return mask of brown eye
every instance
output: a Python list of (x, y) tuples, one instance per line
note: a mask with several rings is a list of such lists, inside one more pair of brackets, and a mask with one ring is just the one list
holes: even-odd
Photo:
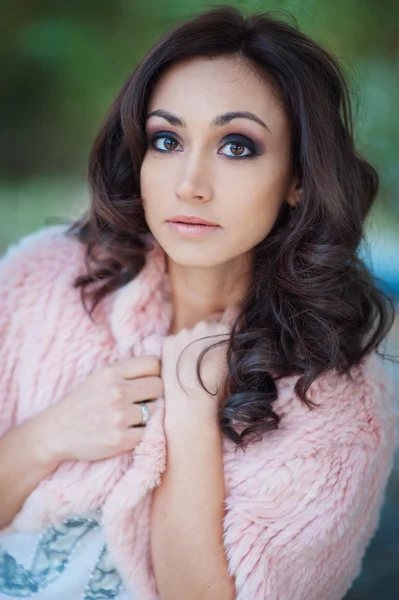
[(259, 151), (253, 141), (243, 135), (237, 136), (237, 134), (232, 134), (226, 138), (225, 137), (225, 142), (222, 147), (225, 151), (221, 153), (226, 157), (233, 159), (244, 159), (251, 158), (255, 157), (259, 155)]
[(164, 147), (169, 150), (175, 149), (174, 148), (174, 144), (178, 144), (177, 143), (176, 141), (171, 139), (172, 138), (165, 138)]
[(234, 155), (241, 155), (241, 152), (244, 150), (245, 146), (241, 144), (231, 144), (231, 150)]
[(229, 142), (223, 147), (227, 147), (229, 153), (224, 155), (231, 158), (235, 157), (240, 158), (248, 158), (254, 156), (254, 152), (250, 150), (247, 146), (241, 143)]
[(179, 144), (175, 139), (169, 136), (163, 135), (159, 135), (159, 136), (152, 138), (149, 145), (156, 151), (165, 153), (170, 152), (176, 149)]

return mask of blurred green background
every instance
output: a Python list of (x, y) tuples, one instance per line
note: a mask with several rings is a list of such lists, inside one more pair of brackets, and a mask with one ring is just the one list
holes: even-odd
[[(66, 2), (43, 0), (0, 0), (2, 31), (0, 38), (1, 105), (0, 121), (0, 254), (11, 243), (54, 218), (70, 219), (81, 213), (88, 201), (85, 177), (89, 148), (107, 108), (138, 60), (167, 29), (184, 19), (221, 2), (206, 3), (198, 0), (138, 1), (130, 0), (70, 0)], [(371, 269), (399, 296), (399, 14), (399, 2), (395, 0), (276, 0), (252, 2), (229, 2), (247, 13), (252, 10), (275, 10), (275, 15), (290, 21), (294, 18), (304, 32), (332, 50), (341, 60), (349, 82), (354, 111), (356, 140), (360, 151), (377, 167), (382, 182), (378, 200), (367, 223), (367, 242), (362, 251)], [(397, 600), (399, 595), (399, 460), (391, 477), (379, 530), (368, 550), (361, 575), (347, 596), (347, 600)], [(397, 322), (387, 342), (387, 350), (399, 354), (399, 326)]]

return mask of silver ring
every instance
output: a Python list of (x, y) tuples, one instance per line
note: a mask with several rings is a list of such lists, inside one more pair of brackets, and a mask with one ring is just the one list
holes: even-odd
[(148, 422), (149, 418), (149, 410), (147, 405), (145, 404), (140, 404), (140, 406), (142, 413), (142, 419), (140, 423), (140, 425), (144, 425)]

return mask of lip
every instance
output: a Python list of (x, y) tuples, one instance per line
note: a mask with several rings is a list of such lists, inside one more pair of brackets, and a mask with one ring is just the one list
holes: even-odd
[(194, 216), (181, 215), (177, 215), (168, 220), (168, 222), (188, 224), (191, 225), (205, 225), (215, 227), (220, 227), (217, 224), (207, 220)]
[(220, 230), (221, 230), (221, 227), (217, 225), (210, 225), (202, 223), (187, 223), (168, 220), (166, 224), (170, 230), (184, 238), (202, 238), (202, 237), (214, 234)]

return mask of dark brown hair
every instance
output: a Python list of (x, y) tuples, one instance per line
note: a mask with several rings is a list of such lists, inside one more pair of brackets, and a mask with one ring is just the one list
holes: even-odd
[(91, 313), (104, 296), (122, 286), (138, 274), (144, 264), (146, 248), (143, 234), (149, 232), (140, 197), (140, 169), (147, 145), (144, 127), (148, 102), (157, 79), (167, 66), (190, 57), (238, 56), (272, 78), (278, 89), (291, 125), (294, 170), (303, 189), (299, 206), (290, 216), (285, 202), (273, 230), (256, 247), (252, 281), (240, 315), (234, 325), (227, 353), (229, 372), (225, 388), (226, 393), (220, 409), (220, 425), (224, 433), (238, 445), (245, 445), (260, 434), (278, 427), (279, 417), (272, 408), (277, 396), (276, 380), (287, 375), (299, 375), (294, 390), (310, 410), (318, 406), (307, 397), (309, 386), (322, 374), (334, 368), (342, 375), (378, 347), (392, 325), (394, 313), (393, 301), (376, 286), (371, 275), (357, 255), (365, 218), (376, 197), (379, 183), (375, 169), (358, 154), (354, 146), (350, 100), (347, 83), (337, 59), (294, 26), (274, 17), (269, 13), (253, 13), (246, 17), (233, 7), (221, 5), (173, 27), (146, 55), (123, 86), (112, 105), (91, 150), (88, 175), (92, 202), (88, 212), (68, 230), (86, 245), (90, 272), (78, 278), (74, 285), (81, 287), (83, 298), (91, 297)]

